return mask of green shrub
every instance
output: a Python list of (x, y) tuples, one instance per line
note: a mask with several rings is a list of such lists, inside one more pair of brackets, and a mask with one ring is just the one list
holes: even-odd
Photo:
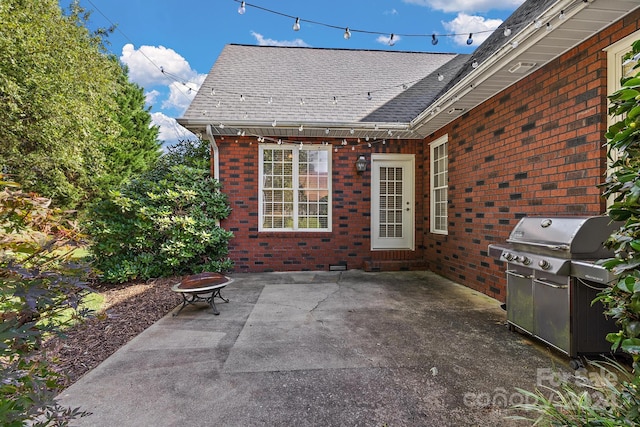
[(83, 241), (74, 222), (64, 218), (62, 213), (49, 207), (50, 200), (9, 188), (16, 185), (3, 181), (0, 174), (0, 228), (2, 232), (0, 251), (0, 377), (0, 425), (7, 426), (38, 425), (65, 425), (69, 420), (87, 414), (76, 409), (63, 408), (54, 401), (61, 384), (61, 376), (51, 369), (45, 358), (36, 356), (40, 341), (51, 334), (60, 334), (70, 322), (74, 322), (86, 315), (86, 310), (79, 308), (88, 291), (84, 279), (88, 273), (88, 267), (76, 263), (72, 256), (73, 252)]
[(219, 226), (219, 220), (226, 218), (230, 212), (226, 196), (221, 192), (219, 183), (209, 177), (206, 169), (182, 165), (173, 158), (168, 161), (163, 159), (155, 169), (123, 186), (108, 199), (97, 204), (91, 210), (88, 231), (93, 240), (92, 251), (95, 267), (107, 282), (123, 282), (135, 279), (144, 279), (207, 271), (225, 271), (233, 266), (227, 257), (228, 242), (233, 235)]

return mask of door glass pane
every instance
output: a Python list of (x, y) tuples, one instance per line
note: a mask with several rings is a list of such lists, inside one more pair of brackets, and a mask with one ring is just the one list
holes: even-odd
[(380, 174), (379, 216), (379, 237), (402, 238), (403, 234), (402, 227), (403, 181), (402, 183), (403, 171), (402, 167), (380, 167)]

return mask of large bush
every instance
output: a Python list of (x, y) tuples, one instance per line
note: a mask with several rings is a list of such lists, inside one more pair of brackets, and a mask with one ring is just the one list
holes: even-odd
[(93, 239), (92, 252), (95, 258), (94, 265), (105, 281), (115, 282), (211, 271), (226, 271), (233, 265), (227, 257), (228, 242), (233, 234), (219, 227), (219, 220), (226, 218), (230, 212), (226, 196), (221, 192), (219, 183), (208, 176), (208, 171), (201, 167), (203, 161), (183, 157), (182, 164), (169, 154), (167, 159), (161, 159), (157, 167), (146, 174), (122, 186), (120, 190), (112, 193), (110, 198), (95, 205), (92, 210), (88, 230)]
[(82, 244), (82, 238), (74, 222), (64, 217), (61, 212), (50, 208), (50, 200), (9, 188), (15, 186), (3, 180), (0, 173), (0, 400), (0, 426), (44, 425), (66, 425), (68, 421), (85, 414), (76, 409), (64, 408), (56, 403), (55, 398), (63, 379), (49, 366), (44, 357), (36, 357), (40, 342), (49, 335), (61, 333), (69, 322), (85, 315), (79, 307), (88, 289), (83, 280), (89, 269), (75, 262), (73, 255), (77, 247)]

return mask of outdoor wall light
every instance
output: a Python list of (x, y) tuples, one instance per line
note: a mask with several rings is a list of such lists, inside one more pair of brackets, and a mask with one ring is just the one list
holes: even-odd
[(367, 168), (367, 161), (366, 159), (362, 154), (357, 160), (355, 164), (357, 172), (360, 173), (365, 172)]

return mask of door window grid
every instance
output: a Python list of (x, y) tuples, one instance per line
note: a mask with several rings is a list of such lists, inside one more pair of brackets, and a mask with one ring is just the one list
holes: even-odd
[(402, 238), (403, 224), (402, 216), (403, 188), (403, 169), (394, 167), (380, 167), (380, 205), (379, 236), (383, 238), (387, 237), (394, 238)]

